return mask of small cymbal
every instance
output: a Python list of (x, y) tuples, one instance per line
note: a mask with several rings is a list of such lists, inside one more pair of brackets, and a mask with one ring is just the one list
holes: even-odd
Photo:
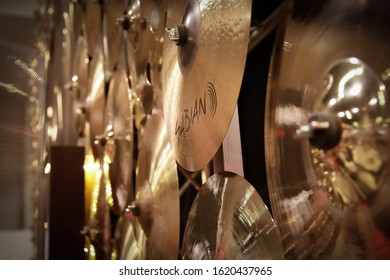
[(91, 147), (95, 159), (99, 160), (103, 160), (103, 149), (101, 145), (96, 144), (95, 140), (97, 139), (97, 136), (103, 135), (104, 131), (104, 123), (105, 103), (106, 105), (105, 96), (105, 85), (104, 78), (103, 57), (102, 52), (100, 48), (98, 48), (95, 53), (95, 55), (92, 60), (89, 83), (88, 88), (88, 95), (86, 101), (86, 118), (89, 124), (89, 143)]
[[(275, 46), (273, 64), (267, 97), (265, 129), (266, 162), (272, 209), (281, 231), (285, 257), (290, 259), (363, 259), (390, 258), (390, 252), (387, 240), (390, 236), (390, 227), (387, 222), (390, 216), (390, 203), (384, 199), (390, 192), (390, 140), (389, 119), (390, 113), (388, 68), (390, 41), (387, 35), (389, 31), (390, 2), (382, 0), (372, 1), (366, 5), (344, 1), (341, 7), (339, 1), (333, 0), (314, 4), (305, 1), (292, 7), (282, 27)], [(368, 22), (363, 27), (361, 22)]]
[(118, 61), (120, 54), (121, 44), (123, 36), (123, 28), (117, 23), (117, 19), (123, 16), (125, 12), (125, 5), (123, 0), (105, 0), (103, 4), (103, 23), (104, 27), (103, 29), (104, 33), (103, 37), (104, 43), (103, 42), (105, 56), (105, 60), (107, 64), (109, 71), (113, 71)]
[(131, 110), (130, 97), (131, 94), (126, 73), (123, 69), (116, 70), (111, 79), (108, 94), (105, 117), (105, 134), (107, 143), (105, 143), (105, 153), (108, 157), (109, 161), (109, 176), (112, 192), (112, 209), (115, 214), (121, 215), (129, 204), (129, 198), (134, 198), (132, 177), (133, 169), (133, 145), (134, 147), (133, 115)]
[(283, 259), (280, 239), (275, 224), (265, 204), (254, 188), (241, 176), (228, 172), (213, 175), (207, 180), (200, 190), (192, 205), (187, 222), (183, 239), (182, 252), (183, 259)]
[(235, 108), (240, 90), (248, 48), (252, 1), (241, 0), (217, 1), (211, 1), (204, 3), (194, 0), (184, 1), (172, 0), (167, 2), (167, 19), (166, 24), (168, 33), (164, 41), (163, 78), (163, 107), (171, 143), (177, 160), (181, 166), (190, 171), (195, 171), (204, 167), (213, 157), (221, 144), (230, 124)]
[(168, 140), (167, 131), (161, 115), (150, 115), (147, 120), (145, 128), (143, 133), (138, 157), (136, 173), (136, 201), (132, 203), (133, 210), (141, 227), (148, 241), (145, 245), (148, 259), (177, 259), (179, 250), (179, 223), (180, 217), (179, 194), (177, 168), (173, 153)]
[(127, 60), (130, 70), (130, 76), (133, 87), (137, 96), (142, 101), (143, 109), (146, 114), (150, 113), (155, 102), (156, 94), (161, 91), (162, 49), (163, 34), (165, 19), (165, 1), (152, 0), (148, 1), (134, 0), (130, 2), (129, 9), (126, 16), (130, 22), (130, 26), (128, 30), (127, 43), (128, 60)]

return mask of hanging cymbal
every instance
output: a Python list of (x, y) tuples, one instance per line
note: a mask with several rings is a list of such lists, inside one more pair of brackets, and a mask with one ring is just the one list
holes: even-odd
[(89, 56), (93, 56), (96, 47), (102, 31), (101, 12), (101, 6), (99, 1), (93, 0), (85, 0), (85, 16), (86, 34), (88, 45), (88, 50)]
[[(117, 223), (114, 235), (114, 242), (112, 255), (112, 259), (121, 260), (145, 260), (146, 258), (145, 251), (146, 237), (139, 224), (134, 216), (131, 211), (126, 211), (125, 214), (120, 217)], [(133, 229), (137, 227), (137, 230)], [(137, 231), (138, 235), (135, 235)]]
[(104, 125), (105, 103), (105, 87), (104, 76), (103, 57), (102, 52), (100, 48), (98, 48), (95, 53), (92, 62), (90, 73), (90, 77), (88, 87), (88, 95), (86, 101), (86, 118), (89, 124), (89, 144), (91, 147), (94, 157), (98, 160), (103, 158), (103, 149), (101, 145), (97, 145), (95, 139), (104, 133)]
[(275, 45), (271, 78), (267, 95), (265, 140), (266, 162), (271, 202), (275, 219), (281, 230), (285, 257), (295, 259), (365, 259), (390, 258), (390, 227), (388, 223), (390, 216), (390, 204), (385, 198), (390, 194), (390, 118), (388, 65), (390, 46), (388, 37), (389, 27), (390, 5), (388, 1), (378, 0), (361, 5), (354, 2), (333, 0), (314, 5), (304, 1), (294, 1), (290, 13), (282, 27)]
[(213, 157), (221, 144), (230, 124), (234, 112), (242, 81), (248, 47), (251, 12), (251, 1), (242, 0), (214, 1), (200, 4), (194, 0), (182, 1), (168, 0), (167, 20), (166, 24), (168, 33), (164, 42), (163, 79), (163, 106), (169, 134), (176, 158), (180, 165), (191, 171), (195, 171), (204, 167)]
[(103, 25), (104, 25), (103, 29), (104, 33), (103, 38), (103, 42), (106, 64), (107, 62), (108, 71), (113, 71), (118, 61), (120, 54), (121, 44), (123, 36), (123, 28), (116, 21), (125, 14), (125, 5), (123, 0), (104, 0), (103, 5)]
[(254, 188), (241, 176), (228, 172), (224, 172), (211, 176), (202, 187), (194, 201), (190, 211), (183, 238), (182, 253), (183, 259), (283, 259), (280, 240), (275, 224), (265, 204)]
[(127, 62), (130, 69), (130, 76), (133, 88), (135, 93), (142, 103), (143, 109), (146, 114), (150, 113), (154, 104), (156, 96), (161, 91), (162, 49), (162, 43), (164, 34), (165, 12), (165, 1), (153, 0), (149, 1), (131, 0), (128, 11), (126, 15), (126, 20), (128, 20), (127, 51), (128, 57)]
[(145, 128), (143, 133), (138, 157), (136, 173), (136, 200), (132, 203), (130, 207), (135, 215), (148, 241), (145, 244), (145, 252), (147, 259), (177, 259), (179, 248), (179, 222), (180, 216), (178, 178), (176, 162), (168, 140), (167, 131), (162, 117), (158, 115), (150, 115), (147, 120)]
[(112, 209), (115, 214), (121, 215), (128, 205), (129, 198), (134, 198), (132, 178), (133, 168), (133, 147), (134, 143), (133, 134), (133, 115), (131, 110), (130, 97), (130, 91), (126, 73), (123, 69), (116, 70), (111, 79), (108, 94), (105, 117), (105, 153), (108, 157), (109, 161), (109, 176), (112, 192)]

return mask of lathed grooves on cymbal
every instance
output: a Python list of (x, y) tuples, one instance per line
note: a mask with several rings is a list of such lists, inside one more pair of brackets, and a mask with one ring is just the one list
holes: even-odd
[(90, 73), (90, 77), (88, 83), (88, 94), (86, 104), (86, 118), (89, 124), (89, 144), (92, 150), (94, 156), (96, 160), (101, 160), (103, 156), (103, 150), (102, 146), (95, 143), (96, 136), (101, 136), (104, 132), (104, 124), (105, 106), (106, 102), (105, 97), (105, 85), (104, 78), (103, 59), (103, 55), (101, 49), (97, 48), (94, 56), (92, 62)]
[(120, 55), (121, 44), (123, 36), (123, 27), (116, 21), (123, 16), (125, 12), (125, 5), (123, 0), (105, 0), (103, 3), (103, 44), (105, 56), (105, 61), (107, 65), (107, 71), (113, 71), (119, 59)]
[(166, 127), (162, 117), (158, 115), (150, 115), (147, 120), (145, 128), (143, 133), (138, 157), (136, 173), (136, 204), (139, 208), (139, 215), (137, 218), (148, 241), (145, 244), (145, 252), (147, 259), (177, 259), (179, 250), (179, 221), (180, 217), (179, 194), (177, 168), (173, 152), (169, 143)]
[(183, 239), (182, 254), (183, 259), (283, 259), (279, 235), (275, 224), (265, 204), (254, 188), (241, 176), (228, 172), (223, 172), (211, 176), (202, 187), (194, 201), (188, 218)]
[(127, 42), (127, 49), (128, 57), (127, 62), (129, 66), (131, 82), (136, 95), (140, 99), (145, 113), (150, 113), (153, 107), (157, 94), (161, 93), (162, 47), (162, 43), (164, 35), (165, 11), (165, 0), (154, 0), (146, 1), (135, 0), (130, 1), (129, 8), (127, 15), (130, 21), (130, 27), (128, 31)]
[(133, 145), (134, 147), (133, 115), (131, 110), (130, 97), (131, 92), (129, 86), (126, 73), (123, 69), (116, 70), (111, 79), (108, 94), (105, 117), (105, 137), (107, 137), (107, 142), (104, 149), (109, 161), (109, 176), (112, 193), (112, 209), (115, 214), (120, 215), (124, 212), (129, 202), (129, 197), (134, 198), (132, 178), (133, 170)]
[(167, 122), (170, 139), (175, 152), (176, 158), (180, 165), (191, 171), (195, 171), (204, 167), (213, 157), (221, 144), (230, 124), (240, 90), (248, 48), (251, 11), (251, 1), (242, 0), (216, 1), (198, 1), (192, 0), (186, 1), (172, 0), (167, 3), (167, 27), (172, 28), (180, 24), (184, 25), (187, 30), (187, 42), (182, 46), (178, 46), (169, 40), (167, 34), (164, 43), (163, 76), (163, 100), (164, 116)]
[[(285, 257), (293, 259), (371, 259), (390, 258), (390, 247), (388, 241), (390, 234), (390, 204), (386, 198), (390, 195), (390, 148), (389, 61), (390, 41), (388, 37), (389, 30), (390, 6), (388, 1), (376, 0), (365, 3), (332, 0), (314, 4), (301, 0), (290, 1), (290, 12), (279, 32), (274, 52), (267, 96), (265, 129), (266, 163), (272, 208), (275, 219), (281, 231)], [(335, 136), (341, 127), (341, 135)]]

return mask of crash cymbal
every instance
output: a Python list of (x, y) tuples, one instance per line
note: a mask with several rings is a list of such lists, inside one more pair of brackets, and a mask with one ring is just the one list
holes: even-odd
[(135, 215), (148, 241), (145, 245), (146, 257), (149, 259), (177, 259), (179, 248), (179, 222), (180, 216), (178, 178), (176, 162), (168, 140), (167, 131), (162, 117), (158, 115), (150, 115), (147, 120), (140, 145), (136, 173), (136, 201), (132, 203), (130, 207)]
[(102, 160), (103, 156), (103, 150), (102, 146), (95, 142), (96, 138), (104, 133), (104, 129), (105, 99), (105, 84), (104, 79), (103, 58), (102, 51), (98, 47), (93, 58), (90, 73), (90, 78), (88, 84), (88, 95), (86, 101), (86, 118), (89, 124), (89, 145), (91, 146), (94, 157), (98, 160)]
[(283, 259), (280, 239), (274, 222), (265, 204), (254, 188), (241, 176), (228, 172), (213, 175), (207, 180), (200, 190), (192, 205), (187, 222), (183, 238), (182, 253), (182, 259)]
[(128, 205), (129, 197), (134, 199), (132, 178), (133, 168), (133, 147), (134, 143), (133, 134), (133, 115), (131, 110), (130, 97), (130, 91), (126, 72), (122, 69), (116, 70), (111, 79), (108, 94), (105, 119), (105, 143), (104, 147), (109, 163), (109, 176), (112, 192), (112, 209), (115, 214), (121, 215)]
[[(147, 259), (145, 250), (146, 246), (145, 245), (147, 241), (146, 237), (139, 224), (134, 216), (131, 211), (126, 211), (126, 213), (120, 217), (117, 223), (114, 235), (114, 242), (112, 255), (112, 259), (121, 260), (143, 260)], [(135, 235), (137, 231), (138, 235)]]
[(87, 44), (85, 37), (79, 36), (77, 40), (74, 54), (71, 72), (71, 86), (74, 92), (76, 100), (84, 103), (87, 96), (88, 78), (88, 70), (89, 62)]
[(88, 50), (89, 56), (93, 56), (95, 49), (98, 44), (98, 41), (102, 32), (101, 10), (101, 6), (98, 1), (94, 0), (84, 0), (85, 4), (85, 16), (86, 34), (88, 45)]
[(128, 20), (127, 52), (128, 56), (127, 62), (130, 69), (130, 76), (133, 88), (137, 96), (143, 105), (143, 109), (146, 114), (150, 113), (154, 104), (156, 96), (161, 91), (162, 49), (162, 45), (164, 34), (165, 12), (165, 1), (154, 0), (148, 1), (132, 0), (130, 2), (129, 9), (126, 15), (126, 20)]
[(167, 123), (170, 140), (174, 150), (176, 158), (180, 165), (191, 171), (195, 171), (204, 167), (213, 157), (221, 144), (230, 124), (238, 98), (244, 70), (249, 40), (249, 35), (251, 12), (251, 1), (239, 0), (198, 2), (194, 0), (184, 1), (167, 1), (167, 29), (169, 33), (164, 41), (163, 80), (163, 99), (164, 117)]
[(333, 0), (320, 3), (311, 4), (307, 1), (292, 1), (290, 13), (280, 30), (274, 51), (273, 64), (267, 97), (266, 128), (266, 162), (272, 209), (282, 234), (284, 253), (287, 258), (300, 259), (365, 259), (390, 258), (390, 249), (389, 245), (390, 227), (387, 222), (390, 216), (390, 203), (384, 199), (390, 192), (389, 160), (390, 154), (390, 118), (388, 65), (390, 49), (389, 26), (390, 5), (388, 1), (378, 0), (361, 5), (354, 2)]
[(105, 56), (105, 60), (107, 64), (108, 71), (113, 71), (118, 61), (120, 54), (121, 44), (123, 36), (123, 28), (117, 23), (117, 19), (123, 16), (125, 12), (125, 7), (124, 0), (104, 0), (103, 5), (103, 34), (103, 43)]

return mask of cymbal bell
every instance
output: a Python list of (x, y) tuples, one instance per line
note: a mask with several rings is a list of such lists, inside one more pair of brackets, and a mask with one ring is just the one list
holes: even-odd
[(215, 1), (201, 4), (194, 0), (184, 1), (172, 0), (167, 2), (167, 34), (164, 41), (163, 76), (163, 100), (164, 116), (167, 123), (169, 136), (178, 163), (187, 170), (194, 171), (201, 169), (211, 160), (220, 146), (229, 127), (236, 105), (241, 85), (248, 48), (252, 1), (239, 0)]
[[(150, 115), (147, 120), (143, 134), (137, 162), (136, 177), (136, 200), (131, 204), (131, 208), (146, 237), (148, 242), (144, 243), (146, 255), (147, 259), (177, 259), (179, 250), (179, 222), (180, 218), (179, 195), (177, 167), (169, 142), (165, 125), (161, 116), (157, 115)], [(139, 233), (141, 237), (143, 233)]]
[(189, 214), (183, 238), (182, 253), (183, 259), (283, 259), (280, 238), (276, 226), (265, 204), (254, 188), (241, 176), (228, 172), (223, 172), (210, 177), (202, 187), (194, 201)]
[[(275, 219), (281, 230), (285, 257), (291, 259), (365, 259), (390, 258), (390, 251), (386, 241), (390, 235), (390, 228), (387, 222), (390, 215), (390, 203), (384, 199), (390, 192), (390, 129), (389, 80), (387, 76), (389, 53), (389, 2), (381, 0), (372, 1), (366, 5), (344, 1), (340, 7), (340, 1), (331, 0), (317, 5), (298, 5), (293, 7), (281, 28), (275, 47), (269, 90), (267, 94), (265, 139), (266, 162), (271, 202)], [(361, 22), (368, 22), (363, 27)]]
[(105, 118), (105, 132), (106, 142), (104, 146), (105, 153), (109, 162), (109, 176), (112, 193), (112, 209), (115, 214), (120, 215), (124, 212), (129, 202), (129, 198), (134, 198), (133, 189), (133, 148), (134, 144), (133, 115), (131, 110), (130, 97), (131, 94), (126, 73), (123, 69), (119, 69), (114, 72), (110, 82), (106, 107)]

